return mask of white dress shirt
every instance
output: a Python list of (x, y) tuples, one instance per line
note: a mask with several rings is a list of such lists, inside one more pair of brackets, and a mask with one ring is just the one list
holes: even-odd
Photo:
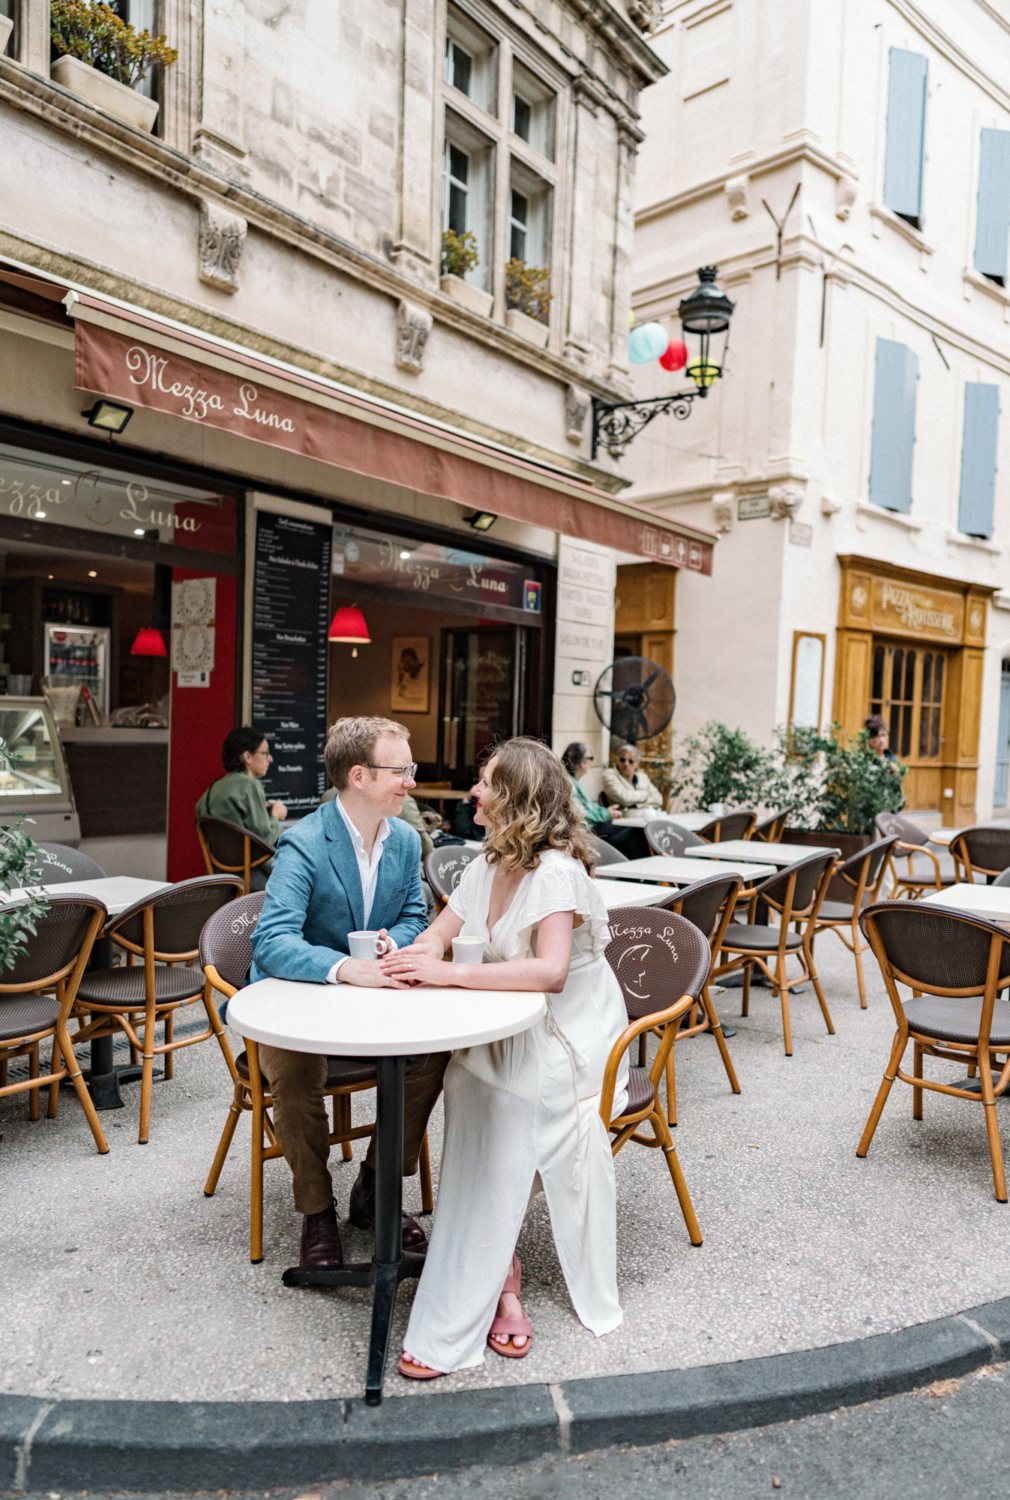
[[(348, 832), (355, 852), (361, 884), (363, 899), (363, 915), (364, 929), (368, 927), (376, 889), (380, 862), (384, 843), (390, 832), (389, 819), (381, 819), (370, 854), (366, 852), (362, 835), (345, 810), (338, 794), (334, 800), (335, 804)], [(327, 975), (327, 983), (337, 983), (339, 968), (348, 960), (346, 956), (337, 961)]]

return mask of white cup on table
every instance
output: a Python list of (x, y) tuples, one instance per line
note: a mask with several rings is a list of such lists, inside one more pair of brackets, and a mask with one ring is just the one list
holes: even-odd
[(474, 963), (479, 964), (483, 962), (484, 948), (484, 939), (477, 937), (469, 937), (457, 936), (452, 939), (453, 963)]
[(385, 942), (381, 940), (378, 930), (362, 930), (348, 933), (348, 948), (351, 958), (362, 960), (373, 960), (383, 955), (385, 951)]

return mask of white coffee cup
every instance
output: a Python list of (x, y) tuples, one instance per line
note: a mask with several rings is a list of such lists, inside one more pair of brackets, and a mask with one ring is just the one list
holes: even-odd
[(484, 948), (484, 939), (477, 937), (466, 937), (458, 936), (452, 939), (453, 963), (472, 963), (479, 964), (483, 962)]
[(348, 933), (348, 948), (351, 958), (361, 960), (373, 960), (379, 957), (384, 951), (384, 944), (380, 940), (378, 930), (365, 930)]

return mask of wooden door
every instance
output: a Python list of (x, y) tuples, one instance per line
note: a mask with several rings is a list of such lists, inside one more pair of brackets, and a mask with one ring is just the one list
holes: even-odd
[(947, 652), (931, 645), (891, 644), (874, 641), (869, 713), (880, 715), (889, 726), (891, 749), (909, 768), (903, 785), (908, 809), (940, 809), (942, 801), (942, 765), (945, 745), (943, 715), (944, 693), (949, 672)]

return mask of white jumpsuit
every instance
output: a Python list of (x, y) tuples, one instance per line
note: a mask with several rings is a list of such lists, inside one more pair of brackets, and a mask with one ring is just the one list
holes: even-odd
[[(485, 938), (484, 963), (534, 957), (538, 922), (553, 912), (570, 911), (584, 919), (574, 930), (569, 976), (562, 993), (548, 996), (548, 1013), (535, 1027), (501, 1042), (455, 1051), (444, 1076), (445, 1129), (437, 1205), (429, 1249), (404, 1340), (404, 1348), (429, 1367), (447, 1373), (479, 1364), (538, 1172), (543, 1185), (558, 1255), (575, 1311), (584, 1325), (600, 1337), (622, 1322), (616, 1282), (616, 1189), (608, 1135), (598, 1112), (604, 1069), (613, 1044), (628, 1024), (620, 987), (603, 954), (610, 938), (604, 898), (579, 861), (558, 851), (548, 851), (520, 884), (511, 905), (489, 934), (487, 920), (494, 868), (482, 857), (470, 863), (448, 904), (463, 921), (462, 935)], [(615, 1115), (626, 1099), (627, 1067), (623, 1062), (615, 1094)], [(479, 1008), (482, 992), (474, 990), (471, 1001)]]

